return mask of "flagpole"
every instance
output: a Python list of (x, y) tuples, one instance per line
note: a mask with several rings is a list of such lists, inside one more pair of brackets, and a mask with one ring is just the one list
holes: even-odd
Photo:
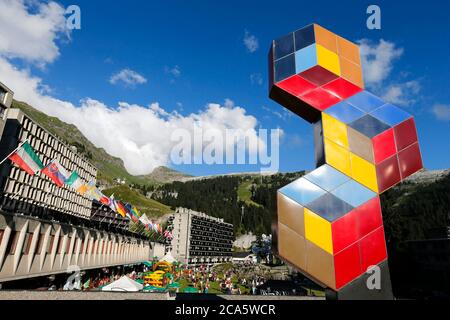
[(28, 142), (28, 139), (27, 139), (24, 141), (13, 151), (5, 158), (0, 162), (0, 165), (2, 165), (5, 161), (9, 159), (9, 157), (13, 154), (19, 149), (27, 142)]

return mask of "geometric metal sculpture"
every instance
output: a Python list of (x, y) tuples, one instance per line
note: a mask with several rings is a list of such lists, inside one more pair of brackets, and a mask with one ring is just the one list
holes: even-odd
[(400, 182), (423, 167), (414, 119), (410, 114), (386, 102), (365, 90), (358, 46), (316, 24), (312, 24), (272, 42), (269, 56), (270, 98), (274, 100), (314, 125), (317, 169), (279, 190), (277, 215), (274, 220), (273, 231), (279, 256), (309, 277), (331, 289), (338, 298), (363, 298), (372, 296), (370, 292), (364, 292), (362, 281), (369, 267), (379, 265), (388, 281), (381, 297), (388, 298), (392, 295), (387, 264), (387, 254), (379, 195)]

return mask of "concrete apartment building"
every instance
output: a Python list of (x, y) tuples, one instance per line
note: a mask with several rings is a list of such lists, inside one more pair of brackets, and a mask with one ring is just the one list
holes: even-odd
[[(4, 192), (0, 203), (4, 210), (13, 210), (25, 213), (38, 210), (55, 211), (83, 218), (89, 218), (91, 214), (92, 201), (88, 198), (79, 194), (74, 190), (66, 186), (58, 187), (48, 178), (42, 174), (31, 176), (8, 161), (0, 167), (0, 189)], [(56, 137), (52, 135), (19, 109), (9, 109), (0, 145), (0, 157), (3, 159), (23, 141), (27, 140), (39, 156), (44, 165), (48, 164), (54, 159), (58, 160), (61, 165), (69, 171), (76, 170), (81, 178), (86, 182), (96, 181), (97, 169), (85, 158), (72, 147), (68, 146)]]
[(173, 234), (173, 238), (171, 242), (172, 254), (174, 258), (183, 263), (190, 265), (210, 265), (232, 261), (232, 246), (234, 239), (233, 225), (225, 222), (221, 219), (209, 216), (189, 209), (179, 208), (174, 215), (172, 220)]
[[(105, 208), (100, 208), (89, 199), (66, 187), (58, 187), (48, 178), (41, 173), (31, 176), (20, 169), (10, 161), (5, 161), (0, 167), (0, 286), (3, 282), (67, 272), (73, 264), (82, 270), (137, 263), (147, 260), (151, 257), (151, 243), (138, 235), (129, 232), (127, 222)], [(97, 169), (82, 155), (43, 128), (35, 121), (18, 109), (10, 109), (14, 93), (0, 82), (0, 159), (2, 160), (22, 142), (27, 139), (45, 165), (55, 158), (69, 171), (76, 170), (84, 181), (96, 181)]]
[(6, 121), (7, 111), (10, 107), (12, 102), (13, 96), (13, 92), (7, 87), (2, 83), (0, 81), (0, 137), (1, 137)]

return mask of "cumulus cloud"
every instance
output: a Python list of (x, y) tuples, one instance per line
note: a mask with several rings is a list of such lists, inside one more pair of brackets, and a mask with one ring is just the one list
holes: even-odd
[[(15, 68), (5, 58), (0, 58), (0, 73), (5, 80), (6, 84), (15, 91), (15, 98), (29, 103), (45, 113), (59, 118), (63, 121), (76, 125), (85, 136), (96, 145), (103, 148), (112, 155), (122, 159), (128, 171), (133, 174), (146, 174), (152, 171), (155, 167), (170, 164), (169, 154), (174, 144), (170, 139), (172, 132), (177, 129), (185, 129), (194, 135), (194, 131), (213, 129), (224, 131), (228, 129), (240, 129), (245, 131), (249, 130), (253, 139), (259, 143), (258, 147), (265, 147), (256, 132), (257, 121), (255, 117), (247, 114), (245, 109), (236, 105), (232, 100), (227, 99), (222, 105), (215, 103), (210, 103), (201, 111), (187, 115), (181, 115), (176, 112), (168, 112), (157, 103), (153, 103), (148, 106), (143, 106), (121, 102), (117, 107), (112, 108), (95, 99), (86, 98), (77, 106), (65, 101), (54, 98), (48, 94), (40, 78), (32, 76), (28, 71)], [(235, 142), (230, 142), (224, 147), (228, 150), (234, 146)]]
[(250, 32), (246, 30), (244, 36), (243, 42), (245, 46), (250, 53), (253, 53), (257, 51), (259, 47), (259, 42), (257, 38), (253, 35), (249, 33)]
[(400, 79), (390, 80), (392, 74), (395, 66), (395, 62), (400, 59), (404, 53), (404, 49), (398, 47), (395, 43), (381, 39), (379, 42), (373, 42), (367, 39), (363, 39), (358, 41), (360, 45), (361, 61), (363, 67), (364, 79), (367, 87), (388, 102), (402, 106), (408, 106), (417, 102), (417, 98), (421, 88), (419, 80), (407, 80), (404, 73), (400, 73)]
[(402, 48), (398, 48), (393, 42), (386, 41), (382, 39), (377, 43), (373, 43), (366, 39), (363, 39), (359, 41), (360, 46), (361, 60), (363, 67), (364, 76), (365, 82), (369, 85), (376, 85), (388, 78), (393, 68), (394, 61), (401, 57), (404, 51)]
[(450, 121), (450, 105), (446, 104), (438, 104), (434, 105), (431, 111), (438, 120), (445, 121)]
[(63, 7), (55, 2), (39, 3), (35, 1), (23, 0), (0, 0), (0, 56), (8, 58), (20, 58), (33, 63), (43, 66), (54, 61), (60, 54), (56, 41), (64, 34), (68, 35), (70, 31), (66, 29), (64, 13), (66, 12)]
[(117, 84), (121, 83), (126, 86), (129, 87), (133, 87), (137, 85), (146, 83), (147, 79), (143, 76), (135, 71), (134, 71), (130, 69), (123, 69), (117, 73), (112, 75), (109, 81), (112, 84)]

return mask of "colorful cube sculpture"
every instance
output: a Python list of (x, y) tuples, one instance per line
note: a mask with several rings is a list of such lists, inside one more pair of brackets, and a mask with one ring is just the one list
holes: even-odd
[(387, 254), (379, 194), (399, 183), (423, 167), (414, 119), (410, 114), (382, 100), (364, 89), (359, 47), (316, 24), (313, 24), (289, 34), (273, 42), (269, 53), (270, 97), (282, 105), (311, 123), (320, 125), (321, 130), (315, 130), (316, 139), (325, 157), (319, 168), (279, 190), (277, 216), (274, 222), (278, 254), (285, 260), (313, 279), (337, 292), (364, 276), (369, 267), (379, 265), (386, 269)]

